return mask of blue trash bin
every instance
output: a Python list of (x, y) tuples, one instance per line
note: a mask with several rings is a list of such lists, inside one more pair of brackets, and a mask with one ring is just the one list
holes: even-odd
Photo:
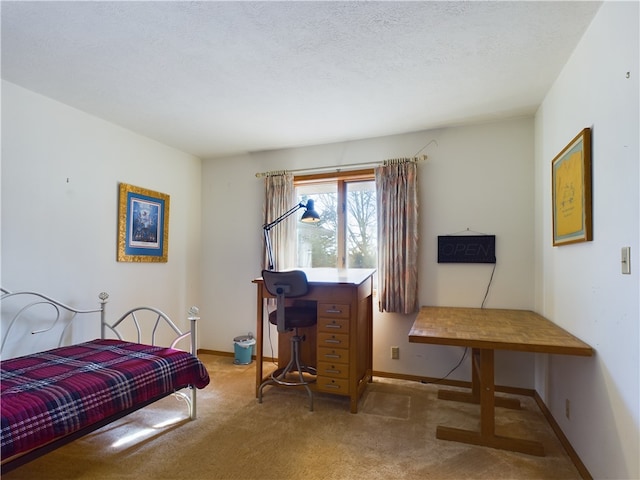
[(239, 336), (234, 338), (234, 364), (239, 365), (249, 365), (252, 361), (253, 346), (257, 343), (255, 339), (252, 335), (247, 335), (243, 336)]

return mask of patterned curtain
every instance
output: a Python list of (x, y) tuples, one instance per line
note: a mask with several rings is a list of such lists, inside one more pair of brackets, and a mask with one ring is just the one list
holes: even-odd
[(415, 161), (393, 160), (375, 169), (377, 200), (378, 230), (378, 285), (379, 311), (409, 314), (418, 311), (418, 288), (417, 279), (418, 261), (417, 170)]
[[(284, 172), (278, 174), (270, 174), (265, 177), (264, 225), (270, 223), (296, 205), (295, 192), (292, 174)], [(269, 231), (274, 260), (274, 270), (283, 270), (295, 266), (295, 226), (292, 222), (294, 216), (290, 216), (274, 227)], [(264, 269), (268, 268), (268, 258), (266, 244), (263, 253), (263, 261)]]

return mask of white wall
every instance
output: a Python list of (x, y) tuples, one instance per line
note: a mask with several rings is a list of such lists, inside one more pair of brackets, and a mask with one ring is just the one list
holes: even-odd
[[(605, 2), (540, 108), (536, 118), (536, 309), (591, 345), (597, 353), (593, 358), (541, 357), (536, 369), (536, 388), (594, 478), (640, 479), (639, 454), (640, 450), (639, 337), (639, 192), (639, 70), (638, 3)], [(583, 127), (591, 127), (593, 138), (593, 242), (559, 247), (552, 247), (550, 169), (551, 160)], [(620, 248), (630, 245), (632, 254), (631, 275), (621, 275)], [(565, 417), (565, 399), (569, 399), (571, 408), (570, 420)]]
[[(2, 82), (2, 172), (1, 277), (2, 285), (10, 290), (38, 290), (70, 304), (86, 308), (98, 307), (98, 293), (105, 291), (110, 294), (109, 311), (113, 316), (140, 304), (156, 305), (182, 324), (189, 306), (199, 301), (199, 263), (201, 244), (200, 211), (201, 205), (200, 160), (7, 82)], [(169, 241), (168, 262), (155, 264), (116, 263), (118, 186), (120, 181), (170, 195)], [(99, 319), (76, 331), (75, 338), (85, 340), (99, 335)]]
[[(255, 331), (256, 292), (251, 280), (259, 275), (262, 234), (263, 179), (254, 177), (257, 172), (362, 163), (413, 155), (434, 139), (424, 151), (430, 158), (419, 165), (420, 259), (420, 305), (481, 306), (493, 265), (457, 265), (437, 263), (437, 236), (469, 230), (496, 235), (497, 267), (486, 306), (495, 307), (532, 309), (534, 304), (533, 249), (534, 234), (533, 153), (533, 118), (516, 118), (508, 121), (489, 124), (420, 132), (344, 143), (266, 152), (203, 162), (203, 272), (204, 310), (214, 313), (201, 331), (201, 346), (212, 350), (233, 351), (233, 337)], [(377, 312), (376, 306), (374, 316), (374, 370), (434, 377), (445, 375), (461, 358), (462, 349), (408, 343), (408, 332), (415, 317)], [(497, 383), (533, 388), (534, 358), (532, 354), (499, 353), (509, 361), (498, 360)], [(469, 380), (470, 376), (466, 362), (451, 378)], [(391, 360), (389, 352), (392, 345), (400, 346), (400, 360)]]

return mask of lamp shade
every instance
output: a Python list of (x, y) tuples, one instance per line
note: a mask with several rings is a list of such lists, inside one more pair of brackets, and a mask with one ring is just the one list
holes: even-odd
[(310, 223), (316, 223), (320, 221), (320, 217), (318, 213), (314, 210), (314, 200), (309, 199), (306, 205), (306, 209), (302, 216), (300, 220), (301, 222)]

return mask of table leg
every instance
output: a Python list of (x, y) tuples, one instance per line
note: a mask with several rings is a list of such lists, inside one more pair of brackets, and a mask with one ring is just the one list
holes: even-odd
[[(474, 348), (472, 351), (472, 392), (466, 392), (442, 389), (438, 391), (438, 399), (449, 400), (476, 404), (480, 405), (480, 378), (479, 374), (480, 356), (480, 349)], [(519, 399), (508, 397), (494, 397), (495, 406), (513, 409), (520, 409), (521, 407)]]
[(264, 301), (262, 291), (262, 284), (257, 284), (256, 323), (256, 343), (255, 347), (256, 355), (256, 382), (255, 389), (256, 399), (258, 396), (258, 391), (263, 379), (263, 324), (263, 317)]
[[(473, 356), (473, 374), (472, 378), (473, 384), (472, 393), (461, 397), (465, 401), (473, 400), (480, 405), (480, 432), (459, 429), (441, 426), (437, 426), (436, 437), (439, 439), (457, 441), (465, 443), (490, 447), (540, 456), (544, 456), (544, 449), (541, 443), (531, 441), (495, 435), (495, 409), (496, 403), (494, 377), (494, 351), (490, 349), (474, 349)], [(455, 395), (451, 395), (450, 399), (458, 400)]]

